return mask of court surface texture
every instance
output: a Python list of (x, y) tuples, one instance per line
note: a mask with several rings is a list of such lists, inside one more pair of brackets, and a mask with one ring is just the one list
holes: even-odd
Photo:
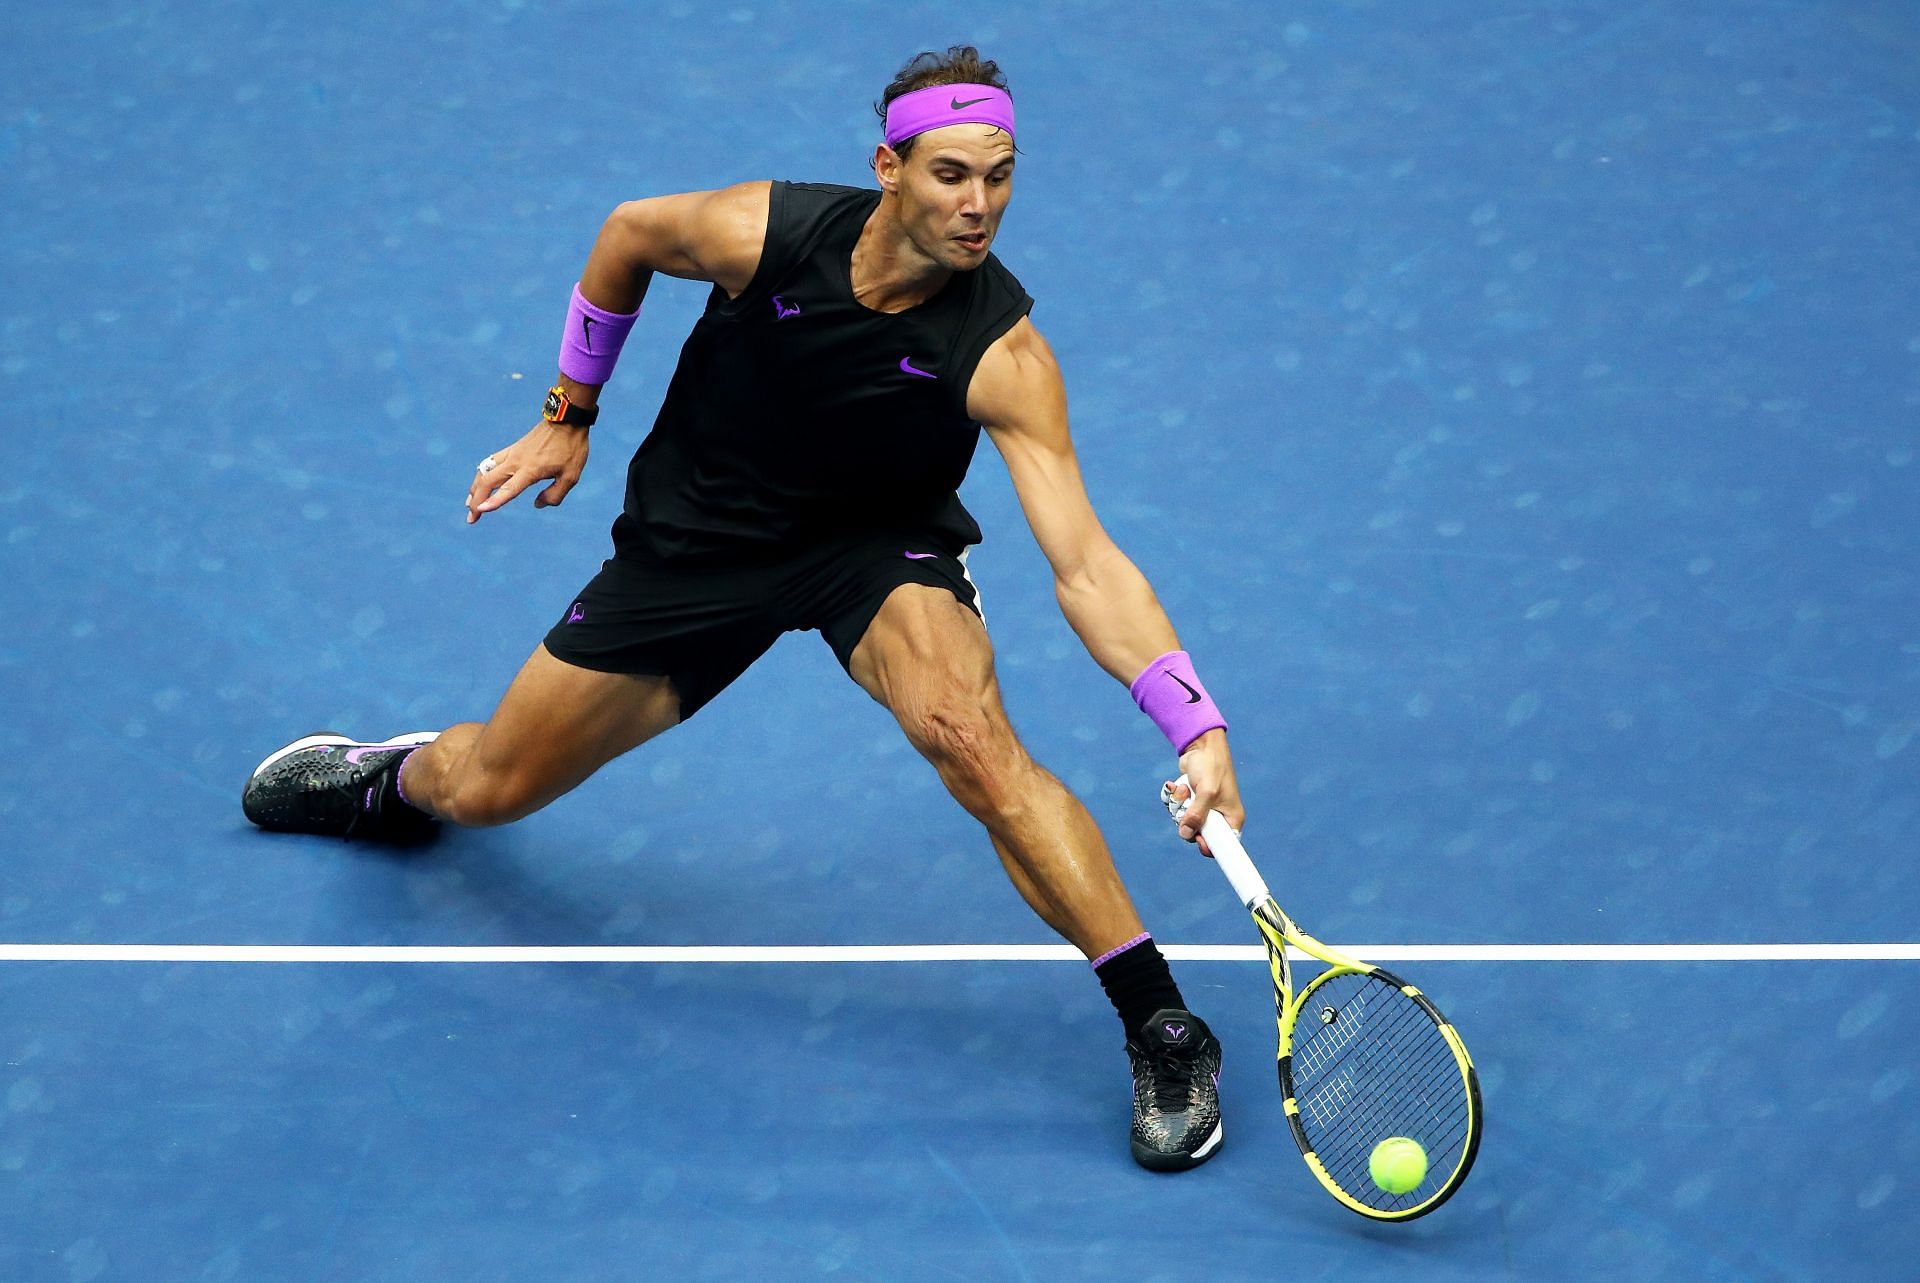
[[(1909, 2), (1034, 4), (14, 3), (0, 54), (0, 381), (9, 411), (0, 534), (0, 1280), (1171, 1280), (1898, 1280), (1916, 1276), (1920, 1144), (1920, 307), (1920, 10)], [(1063, 362), (1088, 489), (1109, 531), (1148, 576), (1231, 721), (1253, 855), (1306, 930), (1389, 964), (1435, 995), (1477, 1054), (1489, 1119), (1476, 1173), (1449, 1206), (1410, 1226), (1371, 1226), (1325, 1197), (1294, 1153), (1274, 1086), (1271, 999), (1245, 913), (1156, 805), (1168, 748), (1068, 630), (997, 454), (983, 443), (964, 494), (988, 535), (973, 557), (1010, 713), (1029, 748), (1087, 801), (1190, 1001), (1224, 1040), (1225, 1149), (1197, 1172), (1156, 1177), (1128, 1161), (1123, 1036), (1092, 975), (1018, 902), (980, 830), (814, 636), (789, 637), (708, 709), (529, 821), (409, 853), (253, 832), (237, 806), (244, 776), (274, 746), (322, 726), (371, 739), (478, 718), (607, 551), (627, 457), (644, 436), (704, 289), (659, 279), (606, 398), (586, 478), (562, 508), (461, 520), (474, 462), (527, 430), (549, 378), (566, 299), (602, 219), (619, 200), (765, 177), (867, 184), (879, 90), (913, 52), (972, 40), (1009, 72), (1021, 122), (1017, 191), (997, 244)]]

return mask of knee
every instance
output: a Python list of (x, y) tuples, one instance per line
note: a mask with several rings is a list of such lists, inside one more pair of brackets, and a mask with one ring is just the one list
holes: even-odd
[(1018, 797), (1017, 778), (1026, 756), (1008, 726), (996, 723), (985, 710), (955, 701), (930, 705), (915, 718), (913, 738), (958, 800), (971, 811), (1001, 810)]

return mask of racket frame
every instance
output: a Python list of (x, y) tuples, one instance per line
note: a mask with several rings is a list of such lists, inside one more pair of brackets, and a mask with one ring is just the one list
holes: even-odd
[[(1216, 810), (1206, 817), (1201, 833), (1214, 860), (1253, 919), (1266, 946), (1275, 993), (1278, 1036), (1277, 1069), (1284, 1110), (1295, 1141), (1312, 1174), (1338, 1201), (1364, 1218), (1398, 1223), (1422, 1217), (1442, 1205), (1460, 1188), (1475, 1159), (1481, 1135), (1482, 1110), (1477, 1072), (1462, 1039), (1435, 1005), (1419, 989), (1390, 972), (1338, 951), (1300, 930), (1275, 901), (1235, 831)], [(1408, 1208), (1388, 1210), (1368, 1206), (1342, 1189), (1320, 1160), (1301, 1123), (1292, 1072), (1293, 1035), (1300, 1015), (1318, 988), (1341, 975), (1369, 976), (1391, 985), (1417, 1004), (1438, 1028), (1461, 1073), (1467, 1097), (1467, 1138), (1454, 1168), (1429, 1197)], [(1293, 990), (1288, 947), (1328, 965), (1296, 995)], [(1163, 789), (1162, 800), (1177, 817), (1186, 807)]]

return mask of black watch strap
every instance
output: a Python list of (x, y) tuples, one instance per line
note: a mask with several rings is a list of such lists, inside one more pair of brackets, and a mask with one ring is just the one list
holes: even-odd
[(562, 387), (557, 384), (548, 391), (543, 410), (543, 416), (547, 421), (585, 427), (591, 426), (597, 419), (598, 407), (588, 407), (572, 403)]

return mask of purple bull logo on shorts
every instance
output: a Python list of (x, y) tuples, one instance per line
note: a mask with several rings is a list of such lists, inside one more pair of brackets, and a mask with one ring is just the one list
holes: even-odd
[(799, 315), (801, 311), (800, 305), (786, 303), (780, 296), (774, 295), (771, 300), (776, 309), (776, 320), (782, 320)]
[(1163, 1028), (1169, 1040), (1177, 1041), (1184, 1037), (1187, 1032), (1187, 1028), (1184, 1024), (1168, 1023)]
[(585, 617), (584, 609), (581, 603), (576, 601), (571, 607), (565, 622), (571, 624), (583, 621)]

